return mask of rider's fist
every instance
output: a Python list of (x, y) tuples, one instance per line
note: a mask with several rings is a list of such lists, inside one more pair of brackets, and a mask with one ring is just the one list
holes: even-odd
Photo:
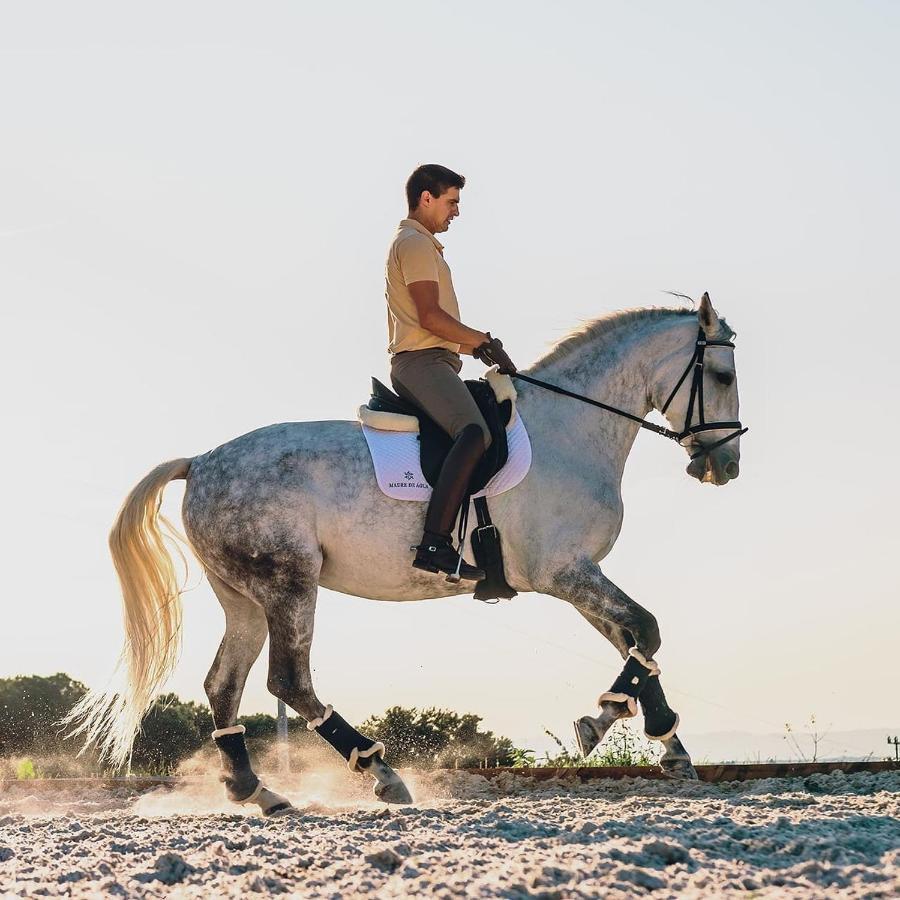
[(502, 341), (491, 336), (490, 332), (486, 332), (488, 340), (473, 349), (473, 356), (479, 359), (488, 366), (498, 364), (500, 374), (513, 375), (517, 369), (503, 347)]

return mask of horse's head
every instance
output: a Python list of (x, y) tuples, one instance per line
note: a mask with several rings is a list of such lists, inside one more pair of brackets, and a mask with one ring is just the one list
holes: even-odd
[(732, 340), (734, 333), (718, 315), (708, 295), (704, 292), (698, 311), (699, 329), (691, 334), (690, 341), (673, 352), (657, 370), (653, 398), (663, 398), (659, 408), (666, 416), (672, 429), (683, 435), (681, 442), (692, 459), (686, 469), (688, 474), (702, 482), (724, 485), (739, 475), (740, 434), (738, 389)]

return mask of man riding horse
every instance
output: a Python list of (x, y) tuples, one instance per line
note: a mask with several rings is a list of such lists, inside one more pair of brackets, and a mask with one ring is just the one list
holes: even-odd
[(489, 428), (473, 397), (459, 375), (462, 364), (459, 353), (468, 353), (488, 365), (498, 364), (502, 373), (511, 374), (517, 371), (499, 339), (462, 323), (449, 267), (443, 256), (444, 247), (434, 236), (447, 230), (459, 213), (460, 193), (466, 178), (442, 166), (431, 164), (418, 167), (405, 184), (410, 215), (401, 221), (388, 251), (385, 275), (392, 385), (400, 396), (426, 412), (454, 441), (436, 481), (425, 518), (424, 533), (412, 565), (428, 572), (458, 573), (460, 578), (478, 582), (486, 576), (482, 570), (459, 559), (463, 549), (453, 550), (451, 531), (467, 494), (471, 477), (492, 440)]
[[(493, 513), (505, 539), (504, 578), (512, 591), (542, 593), (565, 601), (618, 650), (623, 671), (599, 698), (597, 713), (574, 722), (579, 749), (587, 757), (616, 721), (643, 712), (645, 734), (663, 745), (660, 767), (671, 777), (698, 777), (678, 735), (679, 717), (668, 705), (654, 658), (662, 642), (657, 618), (610, 580), (599, 565), (615, 545), (623, 520), (622, 476), (638, 430), (650, 430), (679, 443), (690, 458), (686, 473), (701, 482), (724, 485), (739, 475), (741, 426), (732, 330), (704, 293), (696, 309), (633, 309), (598, 317), (564, 339), (524, 371), (517, 372), (497, 339), (461, 324), (449, 271), (436, 238), (457, 214), (462, 177), (435, 165), (414, 172), (408, 183), (409, 217), (400, 224), (386, 266), (393, 383), (400, 394), (423, 410), (455, 441), (438, 475), (414, 562), (418, 569), (451, 574), (462, 561), (451, 542), (451, 530), (488, 442), (485, 423), (494, 429), (489, 458), (503, 443), (490, 414), (482, 416), (460, 379), (460, 350), (499, 367), (522, 385), (515, 399), (516, 422), (527, 427), (530, 466), (527, 476), (496, 495)], [(186, 480), (182, 516), (186, 535), (225, 614), (225, 633), (204, 685), (211, 707), (227, 796), (238, 803), (255, 803), (267, 816), (290, 807), (290, 801), (265, 787), (253, 770), (238, 715), (245, 678), (269, 638), (268, 688), (341, 755), (350, 769), (373, 778), (375, 795), (386, 802), (409, 803), (410, 792), (386, 759), (385, 745), (359, 731), (317, 695), (310, 658), (319, 588), (380, 601), (414, 601), (467, 593), (481, 573), (469, 566), (459, 572), (467, 581), (426, 577), (405, 567), (401, 540), (422, 525), (421, 506), (382, 492), (363, 423), (356, 421), (284, 422), (257, 429), (207, 452), (161, 463), (136, 484), (124, 502), (110, 534), (110, 548), (123, 591), (125, 688), (87, 693), (68, 718), (117, 767), (126, 764), (143, 718), (176, 666), (182, 623), (182, 591), (165, 544), (160, 504), (168, 482)], [(363, 645), (352, 638), (334, 647), (344, 665), (357, 667), (360, 691), (376, 671), (362, 661)], [(667, 427), (645, 420), (652, 408), (666, 417)]]

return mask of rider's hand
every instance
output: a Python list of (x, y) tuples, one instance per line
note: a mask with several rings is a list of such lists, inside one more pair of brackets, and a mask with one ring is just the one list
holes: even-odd
[(489, 366), (497, 364), (501, 374), (513, 375), (518, 370), (503, 348), (502, 341), (491, 336), (490, 332), (486, 332), (488, 340), (473, 349), (473, 355)]

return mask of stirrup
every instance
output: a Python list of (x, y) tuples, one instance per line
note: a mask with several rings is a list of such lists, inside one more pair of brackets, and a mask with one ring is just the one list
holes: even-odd
[[(460, 573), (463, 562), (462, 550), (461, 547), (457, 554), (457, 563), (455, 571), (446, 575), (445, 581), (452, 584), (460, 583), (461, 577)], [(476, 566), (471, 568), (477, 568)]]
[(435, 574), (445, 573), (447, 582), (457, 585), (461, 580), (480, 581), (486, 576), (483, 570), (466, 562), (449, 541), (445, 543), (423, 543), (419, 545), (412, 545), (410, 549), (416, 551), (416, 557), (412, 563), (415, 568)]

